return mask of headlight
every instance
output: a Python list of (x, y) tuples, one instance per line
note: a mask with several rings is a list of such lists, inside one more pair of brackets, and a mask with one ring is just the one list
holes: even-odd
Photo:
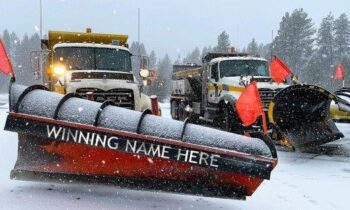
[(150, 77), (149, 76), (149, 70), (147, 69), (141, 69), (140, 72), (140, 76), (144, 78)]
[(63, 74), (67, 71), (66, 70), (65, 66), (61, 65), (57, 66), (54, 66), (54, 67), (53, 71), (55, 75), (60, 76), (65, 75)]

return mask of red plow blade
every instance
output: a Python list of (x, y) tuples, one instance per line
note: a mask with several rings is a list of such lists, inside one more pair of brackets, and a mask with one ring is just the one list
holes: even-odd
[(199, 195), (230, 198), (241, 198), (252, 195), (264, 179), (269, 179), (271, 172), (277, 163), (276, 151), (271, 142), (247, 137), (159, 117), (151, 114), (147, 111), (142, 113), (113, 106), (109, 101), (102, 104), (77, 98), (72, 95), (64, 96), (44, 90), (41, 86), (26, 87), (12, 84), (10, 96), (10, 112), (4, 129), (19, 133), (19, 142), (18, 157), (15, 167), (10, 174), (13, 179), (46, 181), (111, 183), (129, 188), (159, 190), (180, 193), (187, 193)]

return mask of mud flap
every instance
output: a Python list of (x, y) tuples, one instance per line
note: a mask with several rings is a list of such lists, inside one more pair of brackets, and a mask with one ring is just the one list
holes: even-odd
[(324, 89), (316, 86), (308, 85), (294, 85), (280, 91), (275, 97), (271, 103), (269, 109), (269, 119), (282, 136), (281, 143), (286, 146), (292, 147), (302, 150), (315, 147), (338, 139), (344, 137), (342, 133), (338, 129), (330, 116), (330, 107), (331, 101), (335, 99), (336, 96)]

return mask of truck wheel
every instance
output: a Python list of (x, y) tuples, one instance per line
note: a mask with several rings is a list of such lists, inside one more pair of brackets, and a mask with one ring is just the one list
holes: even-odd
[(175, 100), (171, 102), (171, 113), (172, 119), (177, 120), (179, 119), (178, 110), (179, 108), (178, 101)]
[(239, 119), (238, 118), (237, 114), (234, 111), (233, 107), (229, 105), (228, 105), (223, 108), (222, 126), (221, 126), (224, 131), (240, 134), (244, 133), (243, 132), (242, 126)]
[(184, 121), (187, 117), (188, 115), (186, 110), (186, 106), (184, 102), (180, 102), (178, 110), (178, 119), (182, 121)]

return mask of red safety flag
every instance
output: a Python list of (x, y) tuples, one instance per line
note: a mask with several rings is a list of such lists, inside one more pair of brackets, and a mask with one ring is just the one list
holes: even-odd
[(273, 80), (279, 84), (280, 83), (281, 83), (292, 73), (286, 64), (283, 63), (279, 58), (275, 56), (273, 60), (271, 61), (270, 66), (270, 75)]
[(258, 90), (257, 86), (256, 81), (253, 81), (245, 88), (236, 103), (236, 109), (239, 116), (244, 125), (245, 126), (249, 126), (253, 124), (257, 119), (259, 116), (263, 114), (263, 109), (262, 104)]
[(345, 77), (344, 69), (342, 64), (339, 64), (336, 69), (334, 76), (334, 80), (342, 79), (346, 78)]
[(14, 75), (14, 73), (11, 62), (9, 58), (3, 43), (1, 39), (0, 40), (0, 71), (4, 73), (5, 75), (9, 75), (13, 77)]

